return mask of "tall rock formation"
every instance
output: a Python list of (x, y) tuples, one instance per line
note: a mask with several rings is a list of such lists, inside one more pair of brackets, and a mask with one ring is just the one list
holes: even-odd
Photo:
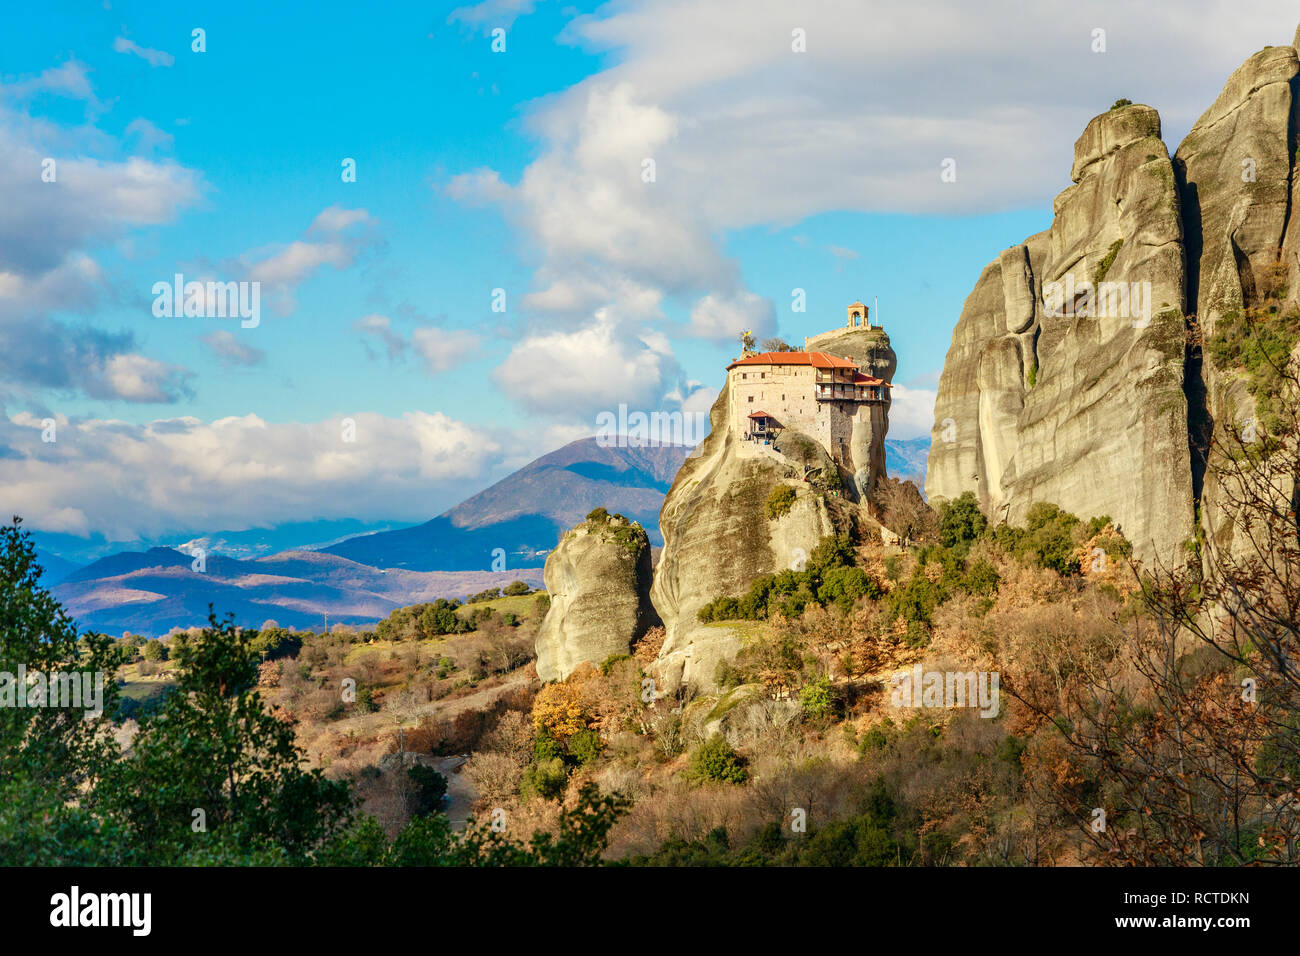
[(982, 274), (958, 322), (939, 385), (926, 489), (931, 498), (952, 498), (972, 489), (991, 517), (1021, 524), (1032, 503), (1049, 500), (1084, 517), (1109, 513), (1144, 557), (1171, 561), (1195, 532), (1184, 376), (1185, 348), (1183, 233), (1178, 190), (1155, 109), (1128, 104), (1093, 119), (1075, 145), (1071, 185), (1054, 199), (1052, 228), (1003, 252)]
[(567, 531), (545, 562), (544, 581), (552, 601), (537, 636), (537, 673), (542, 680), (563, 680), (583, 661), (599, 665), (612, 656), (625, 653), (658, 620), (648, 597), (652, 571), (650, 547), (645, 528), (618, 515), (598, 515)]
[[(701, 623), (697, 616), (700, 609), (718, 595), (741, 596), (756, 577), (798, 566), (825, 536), (848, 530), (866, 518), (864, 510), (847, 498), (821, 493), (802, 481), (802, 469), (778, 453), (758, 450), (734, 432), (730, 389), (724, 388), (711, 409), (711, 433), (685, 462), (667, 496), (659, 516), (665, 544), (655, 571), (651, 597), (666, 630), (665, 641), (652, 669), (661, 690), (672, 691), (686, 683), (693, 690), (713, 690), (718, 662), (736, 655), (744, 640), (745, 622)], [(783, 483), (795, 489), (797, 498), (787, 514), (771, 519), (765, 507), (774, 486)]]
[(1300, 142), (1299, 62), (1295, 45), (1266, 48), (1248, 59), (1230, 78), (1214, 104), (1203, 114), (1175, 153), (1187, 226), (1188, 298), (1197, 315), (1197, 339), (1189, 355), (1194, 477), (1200, 498), (1202, 526), (1209, 547), (1240, 548), (1235, 518), (1226, 504), (1232, 496), (1207, 465), (1229, 422), (1239, 430), (1251, 428), (1260, 411), (1241, 371), (1212, 348), (1203, 354), (1202, 341), (1212, 345), (1224, 322), (1233, 323), (1271, 299), (1279, 299), (1284, 310), (1300, 304), (1300, 227), (1294, 212), (1300, 186), (1296, 173), (1296, 152)]
[[(957, 323), (939, 387), (926, 488), (932, 498), (949, 498), (973, 490), (990, 516), (1016, 522), (1035, 500), (1050, 500), (1082, 516), (1110, 513), (1146, 561), (1175, 566), (1187, 558), (1180, 546), (1200, 536), (1209, 548), (1240, 548), (1240, 532), (1214, 465), (1229, 424), (1242, 433), (1261, 425), (1260, 389), (1234, 343), (1246, 319), (1269, 324), (1295, 353), (1294, 311), (1300, 304), (1300, 178), (1295, 174), (1300, 140), (1300, 30), (1295, 44), (1266, 48), (1246, 60), (1168, 160), (1154, 109), (1141, 106), (1120, 107), (1094, 119), (1076, 144), (1071, 186), (1056, 198), (1052, 228), (1007, 251), (984, 270)], [(1149, 283), (1149, 302), (1107, 313), (1105, 299), (1080, 299), (1081, 282)], [(1149, 306), (1150, 324), (1131, 319)]]

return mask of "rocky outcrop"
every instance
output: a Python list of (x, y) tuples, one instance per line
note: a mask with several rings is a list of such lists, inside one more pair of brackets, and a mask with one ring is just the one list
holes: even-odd
[(648, 596), (652, 572), (649, 540), (643, 527), (618, 515), (596, 516), (568, 531), (545, 561), (544, 580), (552, 602), (537, 636), (537, 673), (542, 680), (563, 680), (584, 660), (598, 666), (612, 656), (629, 653), (630, 646), (658, 621)]
[(1200, 342), (1212, 342), (1223, 320), (1232, 321), (1276, 294), (1288, 308), (1300, 303), (1300, 226), (1293, 215), (1299, 186), (1294, 170), (1300, 100), (1297, 91), (1300, 63), (1293, 47), (1268, 47), (1248, 59), (1230, 78), (1215, 103), (1203, 114), (1175, 153), (1188, 229), (1188, 295), (1197, 316), (1197, 339), (1189, 359), (1194, 478), (1200, 494), (1202, 529), (1209, 547), (1238, 547), (1235, 515), (1226, 503), (1235, 496), (1216, 479), (1210, 448), (1221, 445), (1225, 426), (1230, 423), (1240, 431), (1249, 427), (1259, 412), (1244, 377), (1231, 367), (1217, 367), (1213, 354), (1203, 354)]
[[(666, 630), (665, 642), (651, 669), (662, 691), (672, 692), (685, 683), (694, 691), (714, 689), (717, 662), (735, 656), (746, 636), (746, 622), (701, 623), (697, 616), (700, 609), (718, 595), (741, 596), (757, 576), (798, 566), (825, 536), (846, 530), (862, 519), (862, 509), (848, 499), (819, 493), (803, 482), (792, 462), (775, 452), (754, 454), (732, 430), (728, 388), (723, 389), (710, 412), (712, 431), (680, 469), (659, 514), (665, 542), (655, 573), (651, 597)], [(766, 504), (774, 486), (784, 482), (796, 490), (796, 499), (787, 513), (775, 518), (767, 517)]]
[(1183, 236), (1178, 190), (1155, 109), (1130, 104), (1094, 118), (1076, 143), (1071, 185), (1055, 199), (1052, 228), (1005, 251), (984, 270), (959, 319), (940, 380), (926, 486), (931, 499), (953, 498), (971, 489), (991, 517), (1020, 524), (1035, 501), (1051, 501), (1084, 517), (1109, 513), (1145, 558), (1169, 561), (1195, 533), (1183, 374), (1185, 355)]
[[(957, 325), (939, 388), (926, 488), (932, 497), (950, 497), (972, 489), (990, 515), (1016, 521), (1034, 500), (1051, 500), (1082, 516), (1109, 513), (1148, 563), (1179, 564), (1185, 555), (1179, 545), (1201, 536), (1210, 549), (1239, 547), (1239, 529), (1214, 465), (1229, 424), (1244, 432), (1256, 425), (1260, 398), (1236, 353), (1213, 344), (1222, 323), (1238, 323), (1244, 315), (1300, 307), (1300, 177), (1295, 176), (1300, 138), (1300, 62), (1296, 44), (1262, 49), (1241, 65), (1168, 161), (1154, 110), (1141, 106), (1120, 107), (1094, 119), (1076, 144), (1071, 186), (1056, 198), (1052, 228), (1003, 254), (982, 273)], [(1150, 283), (1150, 323), (1142, 326), (1076, 301), (1081, 280)], [(1063, 281), (1073, 291), (1055, 299)]]

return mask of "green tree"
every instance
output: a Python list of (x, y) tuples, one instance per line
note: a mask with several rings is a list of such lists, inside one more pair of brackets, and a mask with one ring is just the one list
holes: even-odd
[(0, 528), (0, 672), (15, 676), (21, 664), (29, 675), (79, 672), (91, 675), (92, 689), (97, 675), (102, 676), (102, 716), (87, 716), (87, 707), (16, 707), (16, 694), (30, 691), (15, 680), (0, 681), (0, 831), (0, 857), (6, 864), (79, 865), (116, 862), (114, 830), (96, 818), (96, 787), (118, 754), (118, 747), (106, 731), (107, 717), (118, 709), (116, 674), (123, 651), (105, 635), (87, 634), (79, 638), (75, 623), (40, 583), (42, 572), (30, 537), (16, 516), (11, 524)]
[(525, 582), (516, 580), (507, 585), (503, 590), (504, 595), (509, 596), (522, 596), (531, 593), (531, 587)]
[(423, 817), (442, 810), (447, 790), (447, 780), (443, 775), (432, 768), (421, 764), (416, 764), (408, 769), (407, 774), (415, 788), (415, 805), (411, 814), (416, 817)]
[[(231, 618), (220, 621), (210, 612), (208, 627), (177, 649), (177, 689), (137, 733), (130, 756), (114, 768), (109, 789), (114, 812), (130, 835), (131, 858), (144, 863), (181, 863), (213, 837), (228, 853), (258, 853), (277, 846), (291, 862), (308, 862), (328, 837), (347, 823), (353, 808), (347, 785), (326, 780), (320, 770), (306, 770), (291, 725), (268, 712), (257, 689), (258, 661), (245, 634), (235, 627)], [(195, 829), (200, 818), (205, 828)]]
[(697, 748), (691, 756), (687, 778), (697, 783), (742, 783), (749, 777), (744, 761), (721, 734), (715, 734)]
[(983, 534), (987, 526), (987, 520), (980, 510), (975, 494), (969, 490), (956, 499), (944, 502), (940, 509), (939, 523), (940, 527), (940, 541), (946, 547), (956, 547), (975, 541)]

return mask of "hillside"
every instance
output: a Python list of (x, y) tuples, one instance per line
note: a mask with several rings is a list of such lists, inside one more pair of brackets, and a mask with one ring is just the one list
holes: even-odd
[(666, 493), (690, 449), (683, 446), (607, 448), (590, 438), (576, 441), (542, 457), (430, 521), (413, 527), (354, 537), (322, 551), (376, 567), (431, 571), (456, 571), (491, 567), (495, 549), (505, 550), (507, 567), (539, 567), (562, 533), (598, 506), (642, 522), (654, 544), (661, 544), (657, 515)]

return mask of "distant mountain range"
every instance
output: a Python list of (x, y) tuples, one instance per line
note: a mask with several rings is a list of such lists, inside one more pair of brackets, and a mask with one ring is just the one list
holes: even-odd
[[(518, 579), (540, 587), (545, 556), (562, 534), (598, 506), (641, 522), (654, 545), (662, 545), (657, 514), (673, 479), (691, 449), (682, 446), (608, 447), (591, 438), (577, 441), (541, 457), (423, 525), (359, 534), (315, 551), (298, 544), (268, 555), (258, 553), (296, 536), (318, 542), (360, 522), (302, 522), (273, 529), (212, 535), (201, 542), (208, 550), (204, 572), (192, 571), (193, 556), (169, 546), (118, 552), (81, 566), (44, 547), (37, 549), (47, 584), (81, 626), (114, 634), (128, 631), (153, 636), (205, 622), (209, 603), (221, 614), (233, 613), (240, 624), (255, 627), (272, 618), (282, 625), (303, 628), (332, 623), (368, 624), (399, 607), (440, 597), (462, 597)], [(885, 440), (889, 474), (904, 478), (924, 475), (929, 438)], [(494, 559), (504, 552), (504, 571), (492, 571)]]
[(158, 637), (173, 628), (205, 623), (210, 603), (220, 616), (233, 612), (237, 624), (256, 628), (271, 618), (281, 625), (305, 628), (331, 623), (368, 624), (386, 616), (396, 608), (441, 597), (462, 597), (518, 579), (539, 587), (543, 581), (540, 568), (497, 573), (485, 571), (449, 572), (418, 572), (375, 569), (332, 555), (308, 551), (288, 551), (268, 557), (246, 560), (208, 555), (202, 572), (193, 569), (193, 557), (173, 549), (158, 548), (109, 556), (71, 573), (52, 592), (82, 627), (113, 634), (128, 632)]
[(576, 441), (538, 459), (434, 519), (418, 526), (354, 537), (322, 550), (374, 567), (427, 571), (444, 570), (490, 569), (497, 548), (503, 552), (507, 567), (538, 567), (563, 533), (596, 507), (604, 507), (638, 521), (646, 528), (653, 545), (662, 545), (657, 516), (666, 493), (690, 449), (684, 446), (604, 447), (595, 437)]
[[(38, 550), (46, 583), (82, 627), (115, 634), (127, 631), (153, 636), (205, 622), (210, 602), (220, 614), (233, 613), (239, 624), (256, 627), (268, 619), (302, 628), (331, 623), (369, 624), (385, 616), (395, 608), (440, 597), (462, 597), (518, 579), (540, 587), (545, 556), (564, 532), (597, 506), (622, 513), (644, 524), (653, 540), (660, 543), (656, 516), (667, 489), (689, 450), (683, 446), (605, 448), (593, 438), (574, 442), (535, 461), (436, 518), (419, 526), (359, 535), (318, 551), (295, 547), (268, 556), (232, 557), (215, 550), (234, 539), (241, 555), (255, 554), (264, 547), (252, 532), (212, 535), (200, 542), (208, 552), (204, 572), (192, 571), (193, 556), (169, 546), (118, 552), (79, 566), (44, 548)], [(303, 536), (320, 535), (328, 523), (295, 525)], [(504, 551), (504, 571), (491, 571), (496, 548)], [(271, 540), (284, 540), (283, 528), (276, 530)]]
[(894, 478), (915, 480), (919, 488), (923, 485), (926, 472), (931, 441), (930, 436), (922, 436), (903, 440), (886, 438), (884, 444), (886, 456), (886, 469), (889, 476)]

